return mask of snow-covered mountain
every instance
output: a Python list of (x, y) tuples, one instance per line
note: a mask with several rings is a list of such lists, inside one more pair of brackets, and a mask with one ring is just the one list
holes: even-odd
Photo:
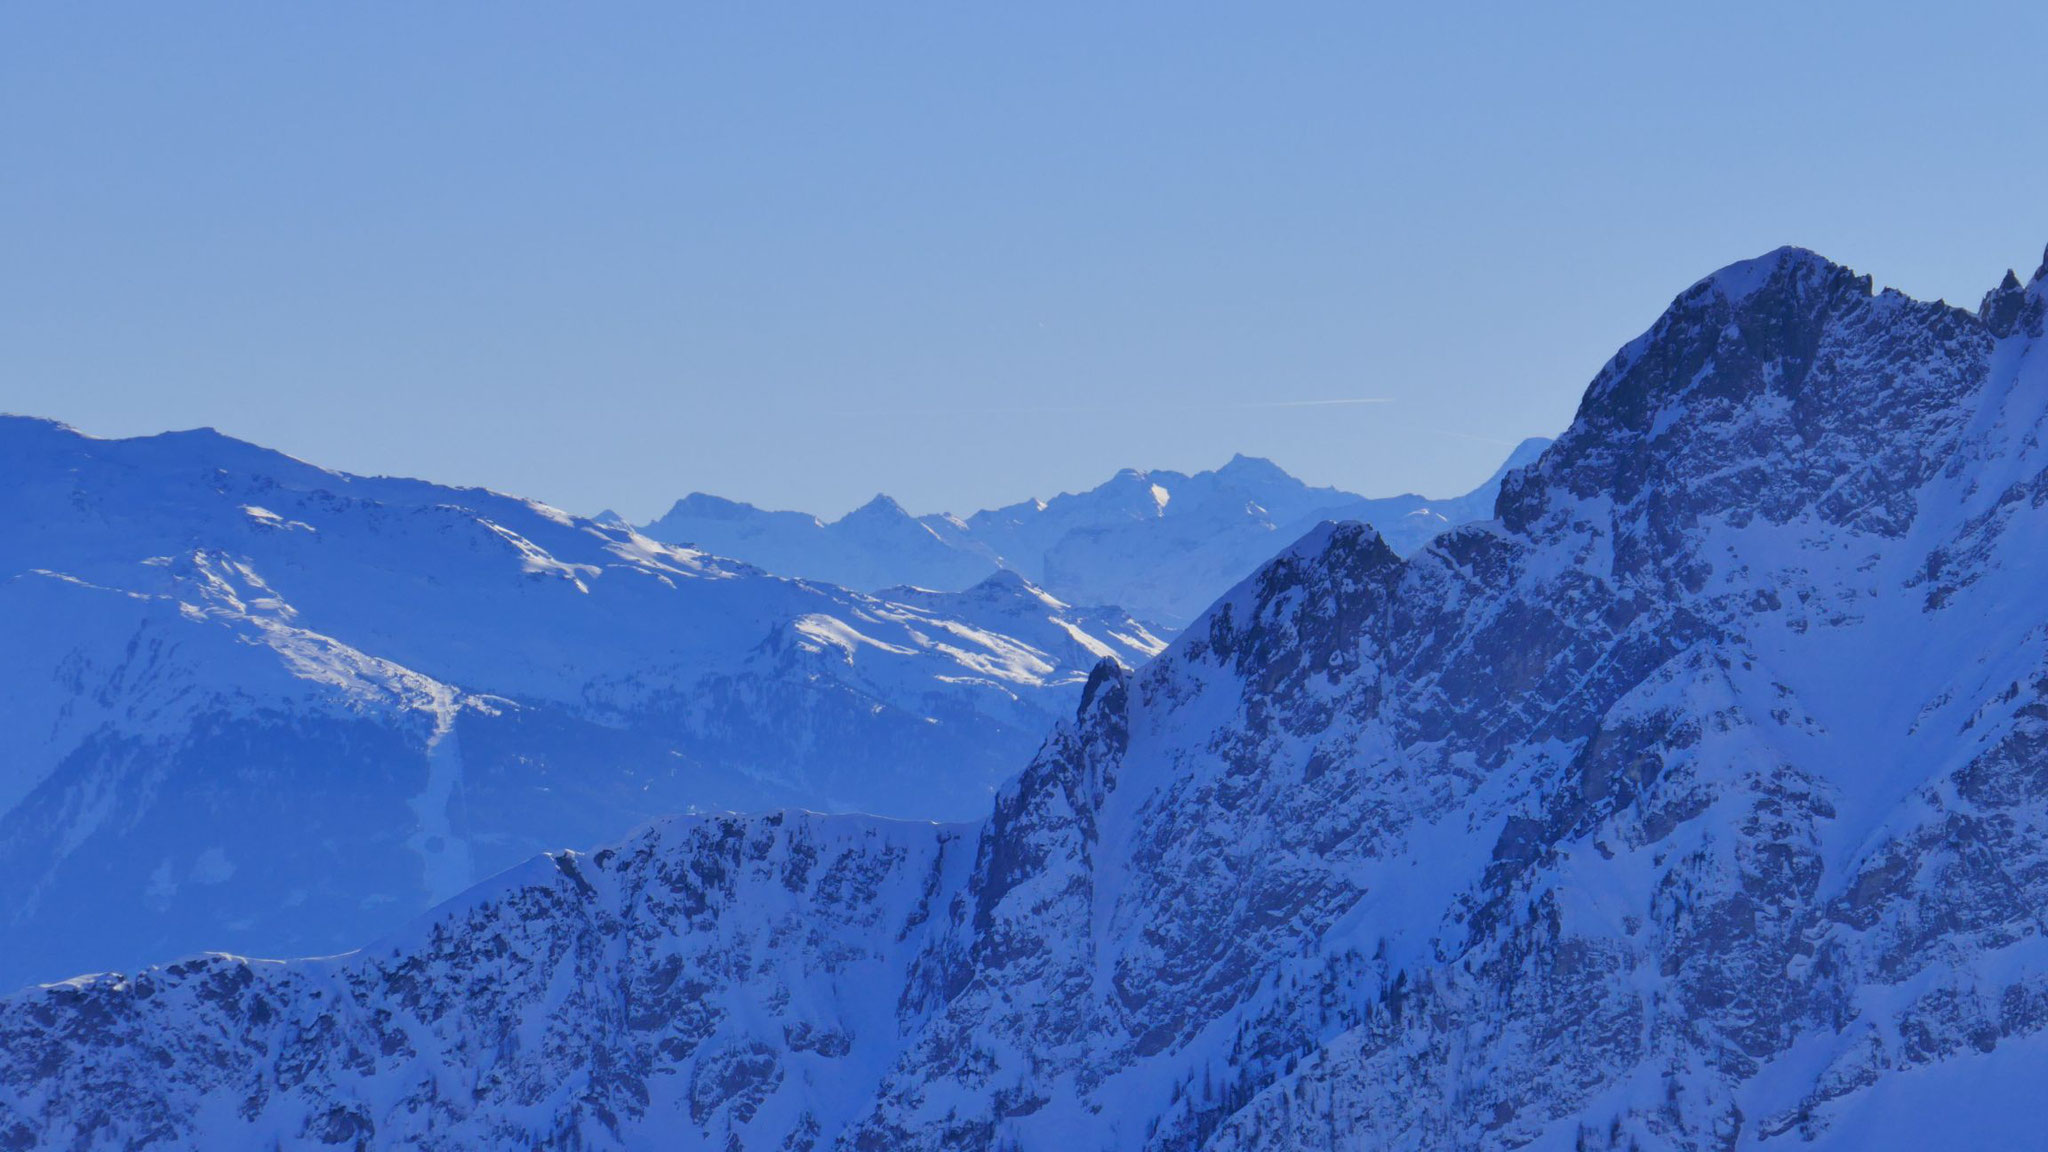
[(927, 521), (943, 522), (936, 518), (917, 519), (884, 494), (835, 521), (826, 521), (802, 512), (769, 510), (703, 493), (693, 493), (676, 502), (665, 515), (638, 530), (652, 538), (739, 559), (771, 571), (867, 590), (903, 585), (955, 591), (978, 582), (997, 567), (992, 558), (975, 549), (960, 547), (950, 534), (942, 535)]
[(1079, 705), (976, 826), (801, 815), (675, 817), (601, 852), (536, 858), (360, 953), (281, 964), (215, 956), (29, 991), (0, 1005), (0, 1138), (20, 1147), (245, 1146), (766, 1149), (1897, 1149), (2036, 1146), (2048, 1113), (2048, 697), (2048, 269), (1993, 291), (1977, 313), (1910, 300), (1804, 251), (1784, 249), (1700, 281), (1599, 373), (1567, 434), (1502, 488), (1498, 521), (1451, 530), (1406, 559), (1358, 524), (1319, 527), (1224, 597), (1160, 657), (1135, 672), (1099, 665)]
[(964, 519), (945, 514), (913, 517), (885, 495), (832, 523), (798, 512), (770, 511), (701, 493), (689, 495), (641, 531), (650, 537), (737, 558), (777, 571), (870, 590), (900, 584), (939, 589), (965, 588), (998, 567), (1014, 571), (1070, 602), (1116, 604), (1167, 629), (1182, 627), (1235, 582), (1320, 521), (1356, 520), (1374, 525), (1397, 551), (1408, 554), (1448, 527), (1490, 518), (1502, 476), (1534, 460), (1549, 440), (1524, 441), (1492, 478), (1466, 495), (1436, 501), (1412, 494), (1376, 499), (1305, 484), (1267, 460), (1238, 456), (1218, 470), (1193, 473), (1125, 470), (1095, 489), (978, 512)]
[(10, 986), (209, 946), (272, 952), (332, 951), (393, 927), (483, 877), (550, 847), (604, 844), (664, 812), (790, 804), (921, 818), (975, 818), (1056, 717), (1070, 711), (1090, 667), (1105, 656), (1137, 664), (1164, 645), (1114, 609), (1074, 609), (1011, 577), (957, 592), (880, 597), (778, 577), (495, 493), (334, 473), (206, 431), (101, 441), (45, 421), (0, 417), (0, 677), (0, 866), (12, 877), (0, 913), (0, 982)]

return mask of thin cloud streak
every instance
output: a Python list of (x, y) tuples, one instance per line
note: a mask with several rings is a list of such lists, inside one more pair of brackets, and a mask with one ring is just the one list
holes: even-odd
[(1436, 428), (1423, 429), (1448, 438), (1513, 448), (1517, 447), (1519, 442), (1480, 435), (1459, 432)]
[(850, 409), (833, 412), (838, 416), (890, 416), (946, 414), (968, 416), (1038, 414), (1113, 414), (1170, 411), (1178, 412), (1255, 410), (1375, 405), (1395, 403), (1392, 397), (1353, 397), (1345, 398), (1194, 404), (1179, 403), (1108, 405), (988, 407), (978, 408), (940, 408)]

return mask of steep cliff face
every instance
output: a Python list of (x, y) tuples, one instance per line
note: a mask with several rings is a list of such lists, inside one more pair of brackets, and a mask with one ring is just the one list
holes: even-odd
[[(1358, 524), (1321, 527), (1242, 584), (1140, 672), (1099, 667), (1075, 721), (1058, 728), (977, 829), (806, 820), (800, 825), (871, 881), (701, 901), (707, 845), (787, 840), (790, 819), (680, 821), (602, 858), (537, 863), (443, 913), (436, 928), (335, 961), (271, 965), (224, 959), (30, 992), (0, 1010), (0, 1107), (19, 1144), (117, 1145), (160, 1115), (163, 1130), (324, 1139), (315, 1098), (351, 1117), (338, 1143), (420, 1132), (510, 1146), (1183, 1149), (1900, 1147), (2025, 1140), (2048, 1116), (2029, 1089), (2048, 1068), (2048, 604), (2037, 593), (2048, 573), (2048, 376), (2042, 276), (2000, 286), (1976, 314), (1906, 299), (1808, 253), (1784, 249), (1702, 280), (1599, 374), (1565, 437), (1502, 486), (1497, 522), (1457, 529), (1406, 560)], [(206, 1048), (245, 1033), (243, 1006), (203, 989), (238, 981), (294, 1020), (315, 1020), (341, 995), (353, 1020), (390, 1010), (423, 1078), (460, 1076), (465, 1059), (531, 1017), (499, 997), (602, 1001), (555, 1051), (491, 1048), (507, 1080), (464, 1084), (456, 1105), (398, 1104), (385, 1063), (323, 1065), (293, 1096), (195, 1119), (182, 1100), (245, 1098), (288, 1066), (265, 1041), (230, 1059)], [(712, 1009), (749, 1022), (742, 1038), (667, 1050), (612, 1022), (671, 953), (698, 958), (782, 925), (778, 964), (704, 962), (719, 973), (644, 1016), (649, 1035)], [(403, 1016), (385, 974), (451, 949), (490, 951), (489, 978), (421, 968)], [(791, 1039), (797, 1021), (854, 1035), (826, 1090), (800, 1087), (820, 1056)], [(116, 1107), (87, 1089), (120, 1062), (155, 1067)], [(644, 1084), (644, 1103), (596, 1107), (560, 1084)], [(598, 917), (627, 889), (701, 913)], [(609, 968), (535, 971), (533, 956), (600, 953)]]
[(714, 1133), (836, 1131), (869, 1096), (878, 1062), (903, 1044), (891, 1000), (875, 991), (898, 981), (939, 893), (961, 886), (970, 844), (956, 828), (792, 813), (759, 817), (675, 818), (597, 854), (546, 856), (494, 879), (452, 910), (350, 957), (282, 964), (209, 956), (123, 978), (86, 978), (36, 993), (0, 1027), (10, 1064), (62, 1076), (35, 1101), (36, 1084), (16, 1080), (0, 1138), (10, 1147), (146, 1144), (269, 1147), (273, 1142), (439, 1148), (586, 1146), (609, 1132), (678, 1127)]

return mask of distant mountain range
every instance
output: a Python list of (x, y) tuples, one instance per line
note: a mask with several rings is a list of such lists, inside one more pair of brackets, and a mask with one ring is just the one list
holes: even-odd
[(0, 983), (9, 986), (209, 947), (275, 954), (329, 952), (390, 928), (482, 877), (546, 849), (601, 843), (670, 811), (791, 806), (928, 819), (979, 819), (999, 783), (1074, 703), (1089, 668), (1104, 658), (1137, 665), (1164, 643), (1117, 609), (1068, 606), (1007, 572), (958, 591), (877, 596), (775, 575), (493, 492), (339, 474), (205, 430), (126, 440), (98, 440), (44, 420), (0, 417), (0, 866), (10, 880), (0, 907)]
[[(1569, 430), (1502, 488), (1493, 518), (1445, 533), (1406, 558), (1361, 524), (1319, 526), (1239, 583), (1143, 668), (1097, 664), (1077, 705), (971, 826), (785, 812), (674, 817), (599, 851), (536, 857), (353, 954), (281, 963), (218, 955), (27, 991), (0, 1003), (0, 1145), (23, 1148), (701, 1149), (716, 1152), (1323, 1152), (1334, 1149), (1740, 1152), (2040, 1147), (2048, 1127), (2048, 375), (2048, 269), (1999, 285), (1975, 312), (1910, 299), (1804, 250), (1783, 249), (1700, 280), (1597, 373)], [(186, 583), (149, 628), (111, 627), (92, 659), (49, 663), (74, 710), (142, 698), (165, 637), (214, 617), (331, 619), (312, 558), (371, 523), (455, 567), (441, 597), (418, 566), (343, 569), (373, 596), (432, 606), (468, 627), (485, 613), (636, 589), (604, 623), (646, 616), (664, 589), (756, 579), (701, 558), (469, 495), (470, 514), (353, 503), (333, 479), (276, 488), (186, 457), (171, 471), (120, 466), (131, 501), (170, 481), (209, 497), (240, 560), (200, 560), (151, 536), (135, 564)], [(99, 570), (23, 583), (31, 608), (69, 622), (144, 613), (164, 584), (109, 591)], [(117, 776), (140, 752), (114, 738), (93, 759), (112, 784), (69, 791), (78, 828), (156, 784)], [(231, 858), (239, 878), (329, 834), (320, 802), (270, 813), (268, 855)], [(53, 536), (103, 514), (63, 460), (37, 465)], [(495, 651), (530, 697), (561, 678), (562, 648)], [(363, 665), (221, 627), (342, 683)], [(418, 867), (398, 841), (328, 856), (336, 868)], [(393, 803), (436, 795), (425, 750)], [(228, 865), (211, 857), (180, 864), (176, 884), (205, 886)], [(398, 742), (334, 709), (323, 733)], [(7, 858), (13, 884), (33, 887), (44, 865), (28, 850)], [(220, 757), (222, 779), (275, 758)], [(820, 615), (863, 605), (817, 591)]]
[[(1173, 634), (1117, 606), (1085, 606), (1047, 593), (1005, 556), (1034, 554), (1072, 589), (1130, 590), (1162, 609), (1222, 590), (1284, 542), (1279, 524), (1344, 500), (1250, 459), (1196, 477), (1128, 472), (1094, 492), (979, 515), (944, 535), (882, 500), (833, 524), (696, 498), (677, 507), (726, 511), (730, 559), (494, 492), (334, 472), (206, 430), (107, 441), (38, 419), (0, 416), (0, 632), (10, 643), (0, 685), (0, 862), (17, 880), (16, 898), (0, 905), (0, 986), (210, 947), (271, 954), (328, 952), (399, 923), (475, 880), (544, 850), (601, 844), (668, 812), (789, 806), (917, 819), (972, 820), (985, 815), (995, 787), (1074, 703), (1090, 667), (1105, 658), (1136, 667)], [(1394, 500), (1414, 526), (1478, 512), (1478, 495), (1430, 507)], [(866, 592), (768, 572), (748, 561), (861, 580)]]
[(885, 495), (833, 522), (798, 512), (772, 511), (698, 492), (679, 500), (664, 516), (638, 529), (649, 537), (747, 561), (775, 572), (870, 590), (902, 585), (952, 591), (972, 585), (997, 568), (1011, 570), (1070, 603), (1113, 604), (1164, 629), (1180, 629), (1248, 572), (1322, 521), (1358, 521), (1372, 524), (1396, 551), (1406, 555), (1451, 526), (1490, 518), (1502, 476), (1535, 460), (1550, 440), (1526, 439), (1488, 481), (1464, 495), (1438, 500), (1412, 494), (1372, 499), (1332, 488), (1309, 487), (1268, 460), (1238, 456), (1217, 470), (1194, 473), (1124, 470), (1094, 489), (982, 511), (962, 519), (951, 515), (913, 516)]

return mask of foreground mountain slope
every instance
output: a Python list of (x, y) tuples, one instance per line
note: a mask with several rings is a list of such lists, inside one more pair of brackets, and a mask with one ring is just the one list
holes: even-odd
[(1168, 628), (1182, 627), (1229, 587), (1321, 520), (1358, 520), (1375, 526), (1404, 555), (1451, 526), (1489, 518), (1503, 475), (1534, 460), (1549, 440), (1525, 440), (1488, 482), (1460, 497), (1434, 501), (1413, 494), (1376, 499), (1304, 484), (1269, 461), (1239, 456), (1218, 470), (1193, 473), (1125, 470), (1095, 489), (978, 512), (965, 519), (944, 515), (913, 517), (885, 495), (832, 523), (796, 512), (772, 512), (698, 492), (641, 530), (654, 539), (683, 543), (783, 572), (871, 590), (902, 583), (937, 589), (962, 589), (998, 567), (1017, 572), (1068, 602), (1114, 604)]
[(793, 803), (925, 817), (973, 817), (1105, 656), (1139, 663), (1162, 644), (1114, 610), (1075, 610), (1015, 580), (901, 602), (776, 577), (493, 493), (333, 473), (208, 432), (98, 441), (45, 421), (0, 418), (0, 632), (9, 638), (0, 710), (0, 856), (13, 893), (0, 907), (0, 980), (12, 985), (202, 947), (329, 952), (387, 928), (546, 846), (605, 843), (664, 811)]
[(978, 829), (791, 817), (681, 818), (599, 856), (542, 859), (449, 906), (412, 933), (339, 960), (271, 965), (224, 957), (24, 993), (0, 1010), (0, 1129), (24, 1147), (281, 1140), (516, 1147), (1123, 1149), (1927, 1147), (1948, 1139), (2027, 1140), (2048, 1118), (2032, 1087), (2048, 1069), (2048, 827), (2048, 447), (2047, 283), (2008, 281), (1974, 314), (1889, 293), (1811, 254), (1788, 248), (1701, 281), (1599, 374), (1566, 436), (1502, 488), (1497, 521), (1452, 531), (1406, 560), (1358, 524), (1320, 527), (1240, 586), (1140, 672), (1099, 665), (1074, 722), (1060, 726)]

